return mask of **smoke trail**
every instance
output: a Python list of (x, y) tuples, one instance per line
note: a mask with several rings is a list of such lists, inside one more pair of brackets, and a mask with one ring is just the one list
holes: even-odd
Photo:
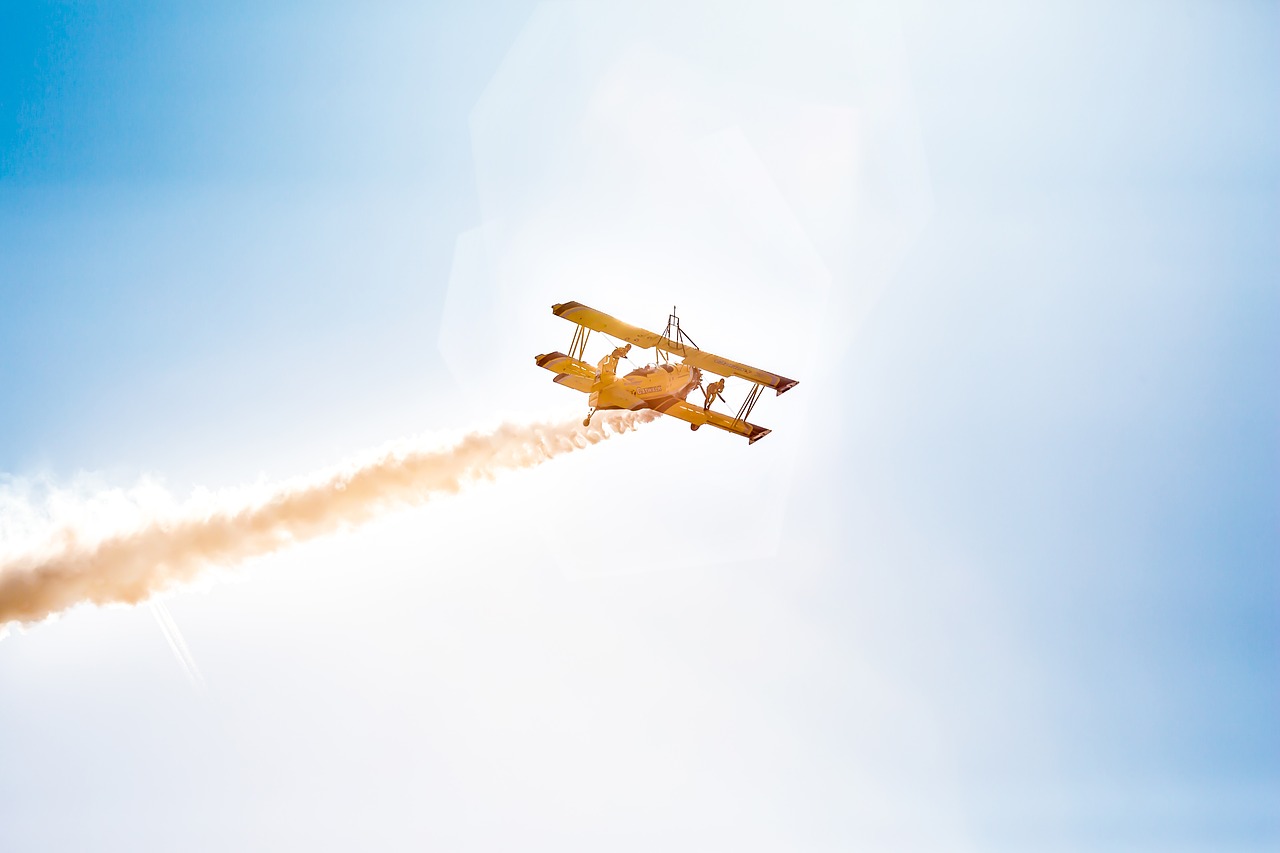
[(306, 482), (282, 485), (261, 500), (228, 505), (161, 518), (87, 542), (83, 530), (65, 529), (42, 552), (0, 559), (0, 624), (37, 621), (78, 604), (138, 603), (157, 592), (192, 579), (210, 565), (236, 562), (366, 521), (387, 509), (418, 504), (437, 494), (457, 492), (469, 482), (506, 470), (526, 468), (628, 431), (659, 416), (653, 411), (599, 415), (591, 426), (568, 424), (504, 425), (491, 433), (469, 435), (449, 449), (403, 448)]
[(152, 612), (167, 642), (191, 683), (198, 693), (205, 693), (205, 682), (178, 627), (166, 605), (162, 600), (156, 599), (151, 602)]

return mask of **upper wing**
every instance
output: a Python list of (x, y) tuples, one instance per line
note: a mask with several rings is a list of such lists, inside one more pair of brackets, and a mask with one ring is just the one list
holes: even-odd
[(667, 351), (682, 355), (685, 363), (722, 376), (734, 376), (744, 378), (763, 386), (775, 389), (778, 395), (799, 384), (797, 380), (787, 378), (715, 355), (708, 352), (678, 344), (662, 337), (662, 340), (672, 344), (672, 348), (660, 347)]
[(579, 325), (620, 339), (642, 348), (655, 348), (681, 357), (688, 364), (722, 376), (736, 376), (776, 390), (779, 395), (797, 385), (797, 381), (721, 357), (624, 322), (577, 302), (567, 302), (553, 306), (553, 313)]
[(553, 313), (586, 328), (607, 334), (646, 349), (657, 347), (660, 340), (666, 340), (663, 336), (629, 324), (577, 302), (568, 302), (552, 306)]

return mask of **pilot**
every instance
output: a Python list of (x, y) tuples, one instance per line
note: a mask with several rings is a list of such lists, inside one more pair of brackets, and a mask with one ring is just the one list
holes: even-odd
[(721, 393), (725, 386), (725, 381), (723, 378), (710, 384), (705, 391), (706, 397), (704, 404), (704, 411), (708, 410), (711, 404), (718, 398), (723, 399)]

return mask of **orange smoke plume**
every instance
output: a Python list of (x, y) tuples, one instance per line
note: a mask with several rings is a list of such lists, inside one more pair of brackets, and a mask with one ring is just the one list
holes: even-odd
[(628, 431), (658, 416), (653, 411), (599, 415), (591, 426), (564, 424), (505, 425), (490, 433), (469, 435), (448, 449), (403, 448), (303, 483), (276, 487), (263, 499), (159, 518), (85, 542), (82, 532), (67, 527), (41, 550), (0, 560), (0, 624), (36, 622), (78, 604), (138, 603), (158, 592), (189, 581), (209, 566), (235, 563), (367, 521), (390, 509), (421, 504), (437, 494), (458, 492), (469, 483), (507, 470), (524, 469)]

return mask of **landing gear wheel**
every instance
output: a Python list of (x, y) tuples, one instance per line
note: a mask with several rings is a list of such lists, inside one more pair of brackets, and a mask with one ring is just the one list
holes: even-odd
[(699, 424), (691, 424), (690, 427), (691, 431), (697, 431), (701, 425)]
[(590, 426), (591, 422), (591, 416), (588, 416), (588, 417), (584, 419), (582, 423), (584, 427)]

